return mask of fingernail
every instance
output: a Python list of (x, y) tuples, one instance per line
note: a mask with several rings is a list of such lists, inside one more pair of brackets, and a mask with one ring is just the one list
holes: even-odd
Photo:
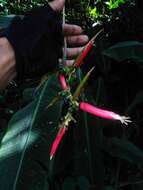
[(89, 37), (87, 35), (83, 35), (83, 38), (85, 42), (88, 42), (89, 41)]

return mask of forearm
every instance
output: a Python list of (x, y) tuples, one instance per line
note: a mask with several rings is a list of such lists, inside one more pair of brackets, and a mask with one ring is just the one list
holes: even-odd
[(6, 38), (0, 38), (0, 90), (4, 89), (8, 84), (16, 75), (16, 66), (15, 55), (14, 51), (12, 47)]

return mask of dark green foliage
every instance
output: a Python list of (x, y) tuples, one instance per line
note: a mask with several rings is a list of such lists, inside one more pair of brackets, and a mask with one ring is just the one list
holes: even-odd
[(132, 60), (138, 63), (139, 62), (143, 62), (143, 53), (142, 55), (143, 49), (143, 43), (140, 43), (136, 41), (124, 41), (126, 42), (121, 42), (116, 44), (116, 45), (109, 47), (111, 48), (106, 49), (103, 51), (103, 55), (105, 55), (117, 61), (118, 62), (122, 62), (126, 60)]
[[(15, 189), (36, 189), (36, 188), (40, 189), (45, 188), (46, 180), (46, 175), (52, 176), (53, 170), (50, 169), (49, 158), (50, 160), (49, 153), (51, 144), (55, 136), (55, 134), (58, 129), (58, 124), (61, 110), (62, 102), (58, 102), (54, 107), (47, 109), (47, 106), (52, 100), (60, 89), (55, 75), (45, 83), (43, 88), (38, 90), (35, 95), (34, 100), (27, 106), (15, 114), (9, 124), (8, 129), (3, 138), (1, 142), (0, 157), (0, 167), (2, 172), (0, 174), (2, 180), (0, 182), (0, 189), (6, 189), (4, 190)], [(7, 169), (11, 171), (8, 183), (2, 183), (7, 180), (9, 174), (4, 168), (8, 167)], [(54, 109), (55, 116), (52, 114)], [(25, 182), (30, 179), (29, 183)], [(30, 175), (30, 169), (32, 173)], [(50, 92), (50, 96), (48, 92)]]
[[(143, 87), (142, 83), (143, 79), (142, 61), (143, 63), (142, 49), (143, 31), (142, 12), (135, 6), (133, 1), (108, 1), (110, 5), (101, 0), (95, 1), (85, 1), (73, 0), (66, 2), (67, 19), (72, 22), (77, 23), (85, 27), (85, 29), (91, 35), (95, 34), (97, 30), (104, 28), (104, 32), (99, 35), (95, 42), (95, 45), (89, 53), (81, 69), (76, 73), (77, 79), (72, 86), (72, 91), (74, 92), (78, 83), (94, 65), (95, 68), (84, 91), (81, 96), (79, 101), (87, 101), (99, 107), (114, 111), (122, 115), (129, 115), (133, 121), (129, 126), (125, 126), (118, 122), (106, 120), (92, 116), (79, 110), (73, 115), (77, 122), (71, 123), (61, 143), (54, 159), (51, 162), (49, 152), (58, 130), (59, 124), (67, 110), (68, 104), (67, 98), (62, 97), (51, 107), (47, 108), (48, 104), (62, 91), (56, 74), (48, 77), (41, 86), (37, 88), (38, 82), (33, 81), (29, 81), (19, 88), (14, 83), (3, 92), (0, 97), (0, 121), (10, 121), (7, 128), (5, 122), (0, 135), (1, 142), (0, 153), (0, 190), (76, 190), (143, 190), (143, 128)], [(4, 2), (10, 13), (20, 13), (38, 4), (35, 1), (25, 3), (26, 9), (21, 3), (19, 9), (13, 4), (11, 8), (6, 1)], [(91, 25), (98, 20), (97, 28), (92, 28)], [(4, 20), (3, 26), (8, 24), (9, 20)]]
[(24, 12), (29, 10), (33, 7), (38, 6), (40, 6), (47, 2), (46, 0), (11, 0), (13, 1), (9, 0), (0, 0), (0, 13), (5, 15), (10, 14), (20, 14), (24, 13)]

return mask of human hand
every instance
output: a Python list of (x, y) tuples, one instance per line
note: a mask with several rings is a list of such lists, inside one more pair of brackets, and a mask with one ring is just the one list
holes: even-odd
[(23, 18), (18, 16), (14, 18), (12, 22), (7, 29), (3, 32), (2, 37), (6, 37), (9, 42), (14, 50), (15, 54), (16, 61), (17, 81), (22, 83), (24, 79), (29, 78), (33, 78), (41, 76), (47, 72), (53, 71), (58, 65), (58, 60), (62, 55), (63, 37), (62, 30), (62, 26), (59, 14), (54, 11), (50, 6), (46, 5), (44, 6), (35, 8), (25, 14)]
[[(67, 55), (67, 59), (66, 64), (68, 65), (72, 65), (74, 61), (73, 60), (82, 50), (85, 47), (80, 47), (84, 45), (88, 42), (88, 36), (82, 34), (83, 32), (82, 28), (79, 26), (71, 24), (64, 24), (63, 27), (63, 31), (64, 37), (65, 37), (67, 41), (67, 45), (71, 46), (67, 48), (66, 51)], [(49, 3), (49, 4), (52, 8), (54, 10), (58, 12), (59, 12), (64, 8), (65, 0), (55, 0)]]
[[(24, 16), (24, 20), (18, 17), (15, 18), (10, 26), (4, 32), (2, 36), (7, 38), (7, 43), (9, 43), (9, 47), (11, 47), (10, 51), (14, 53), (13, 60), (12, 64), (10, 62), (3, 65), (13, 65), (15, 70), (16, 67), (16, 72), (18, 76), (18, 80), (23, 80), (23, 78), (35, 77), (44, 73), (50, 71), (58, 65), (58, 59), (60, 55), (60, 48), (62, 51), (62, 34), (61, 36), (62, 31), (62, 27), (57, 23), (58, 19), (56, 13), (53, 9), (59, 11), (63, 9), (64, 4), (64, 0), (55, 0), (49, 5), (53, 8), (51, 10), (47, 7), (41, 7), (31, 11)], [(66, 24), (63, 27), (63, 33), (66, 38), (69, 45), (71, 46), (79, 46), (83, 45), (86, 41), (88, 37), (81, 35), (82, 29), (78, 26)], [(71, 59), (79, 53), (82, 48), (80, 47), (75, 47), (77, 48), (72, 47), (67, 49), (67, 53), (68, 59), (67, 64), (71, 64)], [(12, 80), (15, 75), (14, 73), (12, 76), (9, 76)], [(48, 23), (50, 23), (50, 28)], [(49, 10), (49, 12), (46, 11)]]
[(82, 35), (83, 31), (81, 27), (77, 25), (68, 24), (64, 24), (66, 25), (63, 25), (63, 30), (64, 36), (65, 36), (67, 41), (67, 45), (71, 46), (66, 49), (67, 57), (66, 65), (70, 65), (69, 66), (73, 64), (74, 60), (75, 57), (79, 55), (79, 53), (83, 50), (84, 46), (82, 45), (85, 45), (88, 41), (88, 36), (86, 35)]
[(54, 11), (58, 12), (62, 11), (63, 8), (65, 4), (65, 0), (54, 0), (48, 3)]

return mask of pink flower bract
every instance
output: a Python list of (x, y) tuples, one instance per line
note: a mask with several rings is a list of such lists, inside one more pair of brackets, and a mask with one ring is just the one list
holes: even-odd
[(60, 128), (60, 129), (56, 137), (56, 138), (53, 143), (50, 153), (50, 161), (52, 159), (55, 154), (58, 147), (65, 133), (66, 129), (67, 128), (64, 127)]
[(66, 80), (63, 74), (60, 74), (59, 77), (60, 82), (63, 89), (63, 90), (67, 90), (68, 88), (68, 84), (67, 86)]
[(75, 66), (76, 67), (80, 67), (80, 65), (81, 65), (83, 60), (86, 56), (90, 50), (93, 46), (93, 42), (91, 41), (89, 41), (89, 42), (81, 54), (76, 61)]
[(113, 112), (101, 109), (89, 104), (90, 103), (82, 102), (81, 101), (79, 108), (80, 106), (80, 109), (84, 111), (94, 115), (100, 117), (107, 119), (115, 120), (119, 120), (123, 123), (127, 125), (129, 121), (130, 122), (132, 122), (128, 119), (130, 119), (129, 117), (121, 116)]

